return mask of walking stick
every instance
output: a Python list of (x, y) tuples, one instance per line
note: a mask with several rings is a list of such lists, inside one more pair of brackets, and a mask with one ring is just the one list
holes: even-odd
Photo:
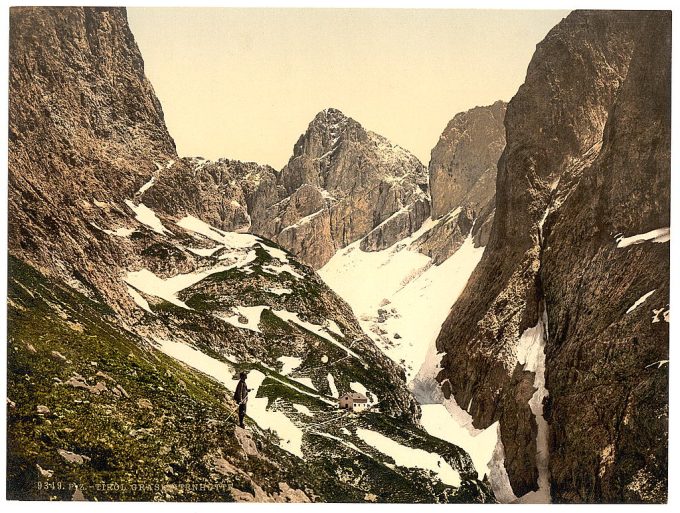
[[(230, 410), (226, 418), (226, 420), (230, 420), (235, 413), (236, 413), (240, 405), (240, 403), (237, 403), (236, 407)], [(228, 396), (226, 394), (224, 397), (225, 401), (227, 404), (228, 405), (230, 400)]]

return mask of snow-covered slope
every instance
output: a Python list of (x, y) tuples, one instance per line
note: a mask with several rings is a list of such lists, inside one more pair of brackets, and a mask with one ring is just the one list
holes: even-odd
[(388, 356), (404, 368), (408, 381), (414, 377), (424, 362), (428, 351), (433, 345), (442, 323), (480, 259), (484, 249), (474, 247), (472, 236), (468, 237), (458, 251), (439, 265), (434, 265), (431, 258), (419, 252), (413, 244), (420, 236), (436, 227), (446, 219), (434, 221), (429, 218), (418, 231), (394, 245), (381, 251), (365, 252), (360, 249), (360, 242), (356, 242), (337, 252), (325, 266), (319, 270), (319, 274), (328, 285), (350, 304), (362, 327)]

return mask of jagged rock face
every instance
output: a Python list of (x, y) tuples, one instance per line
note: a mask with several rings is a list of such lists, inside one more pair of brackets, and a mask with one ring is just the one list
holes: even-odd
[[(184, 158), (182, 164), (159, 170), (152, 186), (140, 197), (145, 204), (161, 211), (179, 214), (193, 214), (224, 231), (248, 231), (251, 226), (250, 208), (257, 212), (257, 207), (252, 204), (252, 191), (262, 180), (274, 175), (274, 170), (268, 166), (261, 166), (255, 163), (223, 159), (213, 162), (198, 158)], [(266, 186), (262, 184), (260, 198), (266, 198)]]
[(357, 122), (335, 109), (326, 109), (317, 115), (295, 145), (292, 158), (276, 177), (276, 186), (270, 176), (262, 181), (253, 196), (252, 203), (257, 206), (257, 212), (251, 210), (252, 232), (271, 238), (315, 268), (323, 266), (337, 250), (366, 236), (361, 248), (367, 251), (384, 249), (418, 229), (430, 213), (426, 170), (414, 156), (377, 134), (366, 130)]
[[(593, 500), (635, 502), (665, 502), (667, 495), (669, 288), (670, 244), (649, 242), (628, 246), (616, 244), (616, 234), (629, 236), (670, 226), (670, 123), (671, 13), (650, 14), (640, 32), (627, 76), (607, 121), (602, 149), (595, 163), (584, 173), (579, 185), (563, 204), (558, 217), (546, 223), (546, 245), (543, 255), (542, 279), (546, 303), (555, 307), (549, 310), (551, 335), (546, 355), (546, 385), (551, 395), (548, 419), (552, 427), (550, 464), (555, 500), (572, 502)], [(654, 289), (654, 293), (629, 312), (639, 299)]]
[(430, 191), (432, 199), (432, 217), (438, 218), (462, 205), (471, 206), (477, 213), (492, 199), (495, 192), (496, 168), (499, 158), (505, 146), (505, 132), (504, 121), (507, 104), (502, 101), (497, 101), (493, 105), (475, 108), (457, 115), (449, 122), (432, 151), (429, 167)]
[(433, 219), (446, 218), (416, 242), (421, 252), (433, 258), (434, 264), (440, 264), (457, 251), (471, 231), (476, 247), (485, 246), (488, 242), (495, 205), (496, 166), (505, 145), (505, 128), (503, 124), (507, 103), (498, 100), (493, 105), (475, 108), (458, 114), (450, 121), (432, 151), (429, 167), (429, 178)]
[(440, 222), (424, 233), (413, 243), (415, 248), (420, 252), (432, 258), (433, 264), (438, 265), (442, 263), (459, 249), (472, 230), (475, 218), (475, 215), (471, 208), (467, 207), (463, 209), (459, 208), (452, 211), (442, 218)]
[[(127, 24), (125, 10), (104, 8), (87, 9), (18, 7), (11, 10), (10, 25), (9, 118), (9, 252), (39, 267), (46, 273), (60, 276), (68, 282), (81, 274), (103, 288), (112, 288), (111, 280), (94, 261), (107, 263), (126, 260), (125, 252), (102, 241), (101, 233), (89, 223), (105, 226), (115, 223), (126, 214), (122, 199), (131, 198), (156, 168), (154, 161), (163, 163), (176, 158), (175, 146), (164, 125), (163, 112), (144, 73), (143, 61)], [(112, 209), (108, 202), (118, 203), (119, 207)]]
[[(524, 84), (508, 106), (506, 118), (507, 144), (498, 166), (495, 215), (486, 252), (442, 329), (436, 345), (445, 354), (439, 379), (446, 396), (454, 395), (458, 404), (468, 404), (478, 428), (500, 420), (506, 467), (515, 496), (537, 489), (539, 478), (551, 488), (554, 501), (662, 501), (665, 496), (667, 365), (644, 366), (667, 358), (668, 324), (662, 318), (668, 299), (668, 244), (651, 242), (618, 249), (615, 234), (629, 235), (668, 226), (669, 195), (668, 134), (669, 13), (576, 12), (566, 18), (538, 45)], [(654, 304), (662, 320), (654, 323), (649, 309), (624, 313), (641, 295), (655, 288)]]

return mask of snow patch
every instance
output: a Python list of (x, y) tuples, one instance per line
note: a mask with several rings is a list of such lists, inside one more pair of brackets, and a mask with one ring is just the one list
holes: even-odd
[(660, 320), (666, 321), (664, 322), (669, 323), (669, 309), (665, 308), (661, 308), (659, 309), (653, 309), (652, 312), (653, 312), (652, 323), (657, 323), (662, 321)]
[(160, 234), (164, 234), (166, 233), (171, 234), (173, 233), (165, 228), (160, 220), (152, 210), (142, 203), (135, 205), (131, 200), (125, 200), (125, 204), (134, 212), (136, 220), (149, 227), (154, 231)]
[(656, 290), (657, 289), (654, 289), (640, 297), (626, 312), (626, 314), (627, 314), (633, 311), (639, 306), (647, 300)]
[[(232, 307), (232, 311), (236, 314), (232, 316), (217, 316), (222, 320), (238, 328), (247, 329), (254, 332), (261, 333), (259, 326), (262, 311), (268, 307), (259, 305), (261, 306), (253, 306), (249, 307), (243, 306), (236, 306)], [(247, 318), (245, 323), (241, 322), (240, 318)]]
[(293, 269), (291, 265), (287, 264), (276, 265), (269, 264), (262, 266), (262, 270), (270, 274), (279, 275), (285, 272), (287, 272), (297, 279), (304, 279), (304, 276), (298, 273)]
[(156, 177), (155, 175), (138, 190), (137, 195), (141, 195), (149, 189), (155, 183)]
[(282, 233), (292, 229), (296, 229), (307, 224), (320, 215), (327, 211), (323, 208), (319, 210), (298, 220), (297, 222), (284, 228), (281, 232)]
[(191, 252), (199, 256), (208, 257), (212, 256), (215, 252), (222, 248), (222, 246), (215, 246), (217, 247), (209, 248), (195, 248), (187, 247), (186, 249)]
[(669, 361), (670, 360), (658, 360), (660, 361), (656, 361), (646, 366), (645, 368), (649, 368), (653, 366), (656, 366), (658, 370), (659, 369), (663, 366), (666, 365), (668, 365)]
[(276, 360), (282, 363), (282, 367), (281, 374), (286, 376), (302, 364), (302, 359), (298, 357), (281, 356)]
[(265, 289), (263, 289), (267, 292), (269, 292), (278, 296), (284, 295), (292, 293), (292, 289), (288, 288), (285, 288), (274, 287)]
[(350, 382), (350, 389), (367, 397), (370, 403), (374, 403), (374, 395), (369, 392), (364, 385), (359, 382)]
[(359, 427), (356, 431), (357, 436), (380, 452), (388, 456), (394, 460), (396, 465), (409, 468), (417, 468), (433, 472), (444, 483), (456, 487), (460, 487), (461, 481), (459, 473), (454, 469), (450, 465), (441, 455), (405, 446), (377, 432)]
[(150, 313), (153, 313), (148, 303), (144, 297), (139, 294), (134, 288), (128, 286), (127, 291), (133, 299), (138, 306)]
[(623, 237), (622, 234), (618, 235), (616, 239), (617, 244), (617, 248), (622, 248), (646, 242), (662, 243), (669, 242), (670, 238), (670, 228), (668, 227), (653, 230), (648, 232), (627, 237)]
[(343, 350), (348, 354), (363, 362), (363, 359), (353, 351), (329, 335), (328, 331), (330, 331), (328, 327), (311, 323), (300, 319), (297, 313), (289, 312), (285, 310), (271, 310), (276, 316), (285, 321), (299, 326), (311, 332), (324, 339)]
[(192, 231), (224, 245), (225, 247), (234, 249), (239, 248), (248, 248), (254, 246), (260, 239), (251, 234), (232, 232), (225, 232), (214, 227), (191, 215), (187, 215), (175, 223), (180, 227), (188, 231)]
[(311, 417), (313, 416), (313, 414), (309, 409), (309, 408), (304, 405), (294, 403), (293, 406), (298, 412), (304, 415)]
[(291, 379), (313, 390), (317, 390), (317, 389), (314, 385), (311, 378), (307, 377), (292, 377), (292, 376), (288, 378)]
[(109, 235), (111, 235), (125, 238), (130, 236), (135, 230), (131, 228), (124, 227), (120, 227), (113, 230), (105, 229), (100, 227), (94, 223), (89, 223), (93, 226), (99, 230)]
[(327, 378), (329, 385), (330, 390), (331, 392), (331, 396), (335, 398), (339, 398), (339, 393), (336, 387), (335, 381), (333, 375), (330, 373), (328, 373)]
[(283, 263), (288, 263), (288, 256), (286, 252), (280, 249), (272, 247), (261, 242), (260, 241), (260, 246), (273, 258), (277, 259)]

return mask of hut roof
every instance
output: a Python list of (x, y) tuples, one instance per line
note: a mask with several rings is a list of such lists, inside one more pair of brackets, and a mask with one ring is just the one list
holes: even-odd
[(368, 401), (367, 397), (363, 394), (356, 392), (347, 392), (340, 397), (342, 398), (348, 397), (350, 398), (355, 402), (368, 402)]

